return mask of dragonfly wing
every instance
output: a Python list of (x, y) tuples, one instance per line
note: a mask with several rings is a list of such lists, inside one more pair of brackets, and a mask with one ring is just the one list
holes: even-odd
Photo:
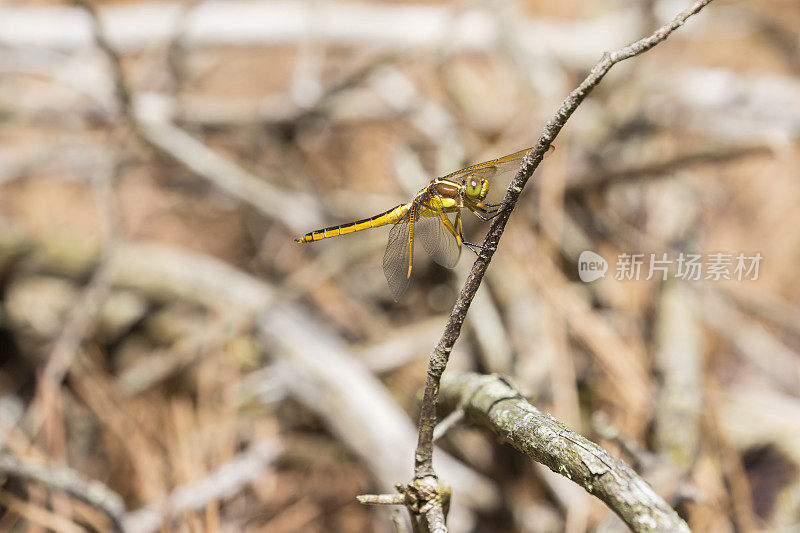
[(443, 219), (448, 217), (440, 208), (435, 206), (426, 206), (421, 209), (415, 229), (415, 237), (421, 241), (426, 251), (435, 262), (447, 268), (454, 268), (460, 256), (461, 248), (459, 242), (454, 233), (449, 230)]
[(392, 296), (398, 302), (408, 287), (413, 261), (413, 242), (417, 218), (417, 206), (413, 206), (390, 230), (387, 247), (383, 259), (383, 268)]
[(484, 178), (488, 180), (490, 184), (490, 188), (485, 203), (496, 203), (501, 200), (509, 183), (521, 166), (524, 157), (532, 148), (528, 148), (518, 152), (493, 160), (471, 166), (453, 173), (443, 178), (459, 183), (462, 178), (467, 179), (470, 175), (478, 179)]

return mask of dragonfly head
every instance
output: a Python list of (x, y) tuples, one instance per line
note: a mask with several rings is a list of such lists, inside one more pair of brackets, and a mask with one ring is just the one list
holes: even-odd
[(489, 189), (489, 181), (484, 178), (478, 178), (474, 176), (468, 176), (467, 178), (462, 180), (466, 196), (471, 200), (476, 201), (481, 201), (487, 196)]

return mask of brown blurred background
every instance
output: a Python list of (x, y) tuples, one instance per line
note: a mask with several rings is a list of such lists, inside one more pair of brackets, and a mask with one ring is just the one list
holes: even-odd
[[(0, 5), (0, 451), (27, 464), (72, 469), (118, 493), (117, 515), (129, 531), (390, 531), (389, 510), (360, 507), (356, 494), (387, 491), (411, 477), (417, 408), (427, 362), (474, 257), (466, 249), (456, 270), (443, 269), (419, 252), (410, 290), (394, 304), (380, 266), (388, 230), (381, 228), (301, 247), (292, 238), (320, 227), (364, 218), (407, 200), (431, 178), (535, 144), (544, 123), (602, 53), (646, 35), (689, 4), (677, 1), (597, 1), (348, 2), (322, 1), (103, 2), (96, 5), (100, 32), (84, 7), (58, 2), (4, 0)], [(616, 66), (570, 120), (514, 211), (448, 368), (506, 374), (532, 402), (627, 461), (699, 532), (800, 531), (800, 179), (800, 4), (794, 0), (716, 1), (653, 51)], [(625, 531), (619, 519), (584, 490), (508, 448), (481, 428), (457, 427), (441, 440), (434, 464), (454, 490), (453, 531)], [(105, 531), (112, 525), (104, 512), (61, 491), (0, 474), (0, 531)], [(681, 281), (675, 268), (646, 280), (650, 254), (669, 254), (762, 254), (757, 279)], [(578, 256), (589, 249), (610, 263), (605, 278), (586, 284), (578, 279)], [(617, 257), (645, 253), (640, 281), (616, 280)], [(465, 231), (478, 243), (487, 225), (467, 214)]]

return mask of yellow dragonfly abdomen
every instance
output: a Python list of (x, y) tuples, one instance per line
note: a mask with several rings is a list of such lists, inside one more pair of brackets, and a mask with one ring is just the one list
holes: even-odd
[(346, 224), (337, 225), (310, 232), (296, 239), (295, 242), (302, 243), (307, 243), (359, 231), (391, 224), (395, 224), (407, 214), (411, 206), (410, 202), (409, 204), (401, 204), (393, 208), (369, 218), (360, 220)]

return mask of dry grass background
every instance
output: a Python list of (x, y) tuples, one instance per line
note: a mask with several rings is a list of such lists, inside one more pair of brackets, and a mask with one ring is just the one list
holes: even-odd
[[(411, 473), (414, 420), (428, 357), (471, 262), (467, 252), (454, 272), (419, 259), (407, 296), (393, 303), (380, 267), (387, 232), (379, 229), (303, 247), (291, 241), (298, 233), (371, 215), (402, 201), (436, 175), (532, 145), (546, 120), (601, 53), (645, 34), (684, 6), (679, 2), (438, 2), (365, 4), (328, 2), (103, 3), (100, 12), (135, 104), (127, 114), (115, 94), (110, 59), (93, 44), (84, 11), (63, 3), (8, 1), (0, 5), (0, 449), (32, 465), (72, 469), (120, 494), (131, 531), (387, 531), (389, 513), (357, 505), (354, 495), (385, 490)], [(800, 12), (795, 1), (767, 0), (760, 2), (716, 2), (660, 47), (613, 70), (570, 121), (514, 213), (454, 352), (450, 368), (506, 374), (538, 406), (624, 458), (679, 510), (694, 531), (796, 531), (800, 526), (800, 277), (800, 148)], [(455, 459), (453, 529), (481, 531), (617, 531), (624, 527), (598, 500), (474, 428), (458, 427), (439, 443)], [(111, 523), (98, 509), (39, 484), (0, 474), (0, 531), (106, 531)], [(619, 253), (762, 253), (758, 281), (616, 281), (612, 264)], [(577, 281), (577, 255), (588, 248), (613, 261), (607, 277), (591, 285)], [(299, 26), (293, 16), (305, 6), (312, 15)], [(470, 223), (467, 230), (479, 240), (482, 224)]]

